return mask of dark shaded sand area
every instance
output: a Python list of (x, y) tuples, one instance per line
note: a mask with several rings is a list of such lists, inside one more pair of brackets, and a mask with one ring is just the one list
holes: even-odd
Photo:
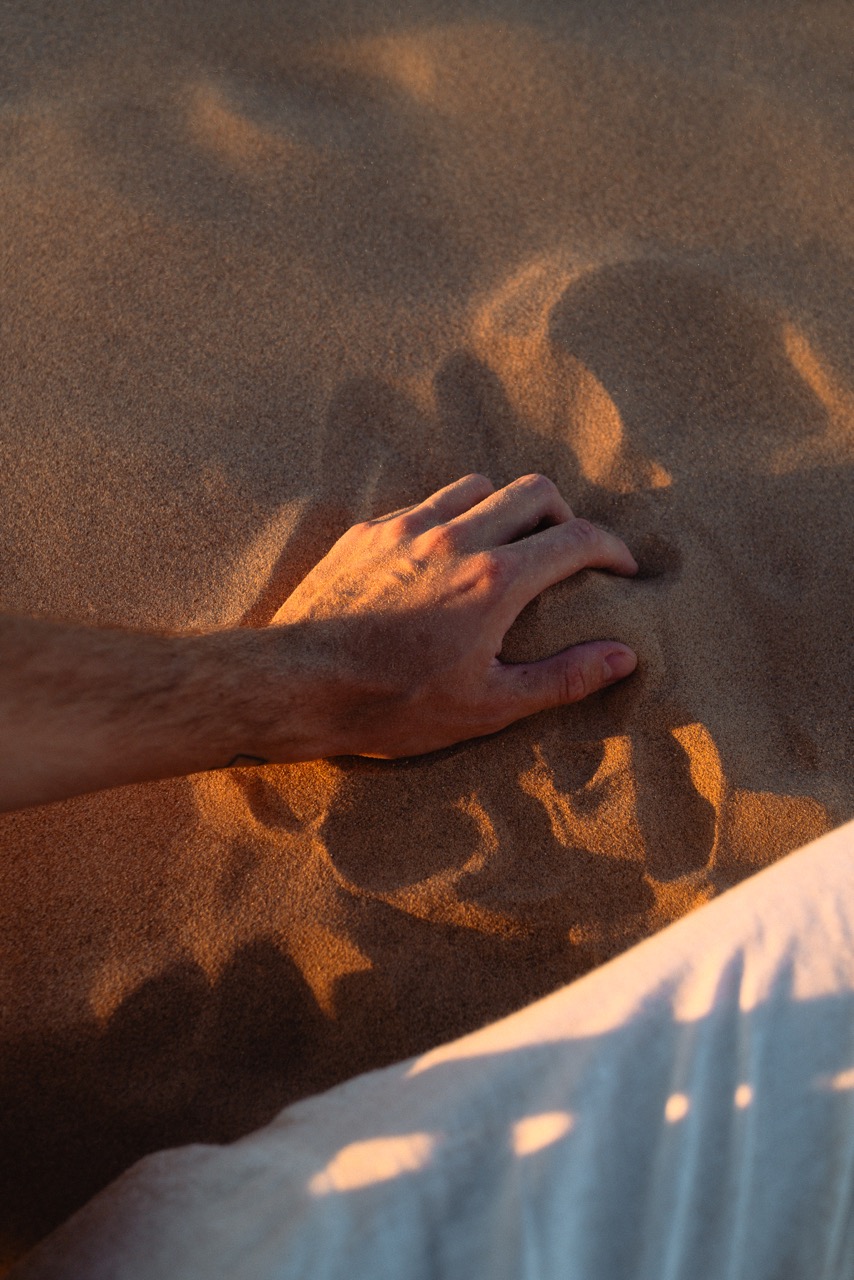
[(353, 520), (402, 505), (475, 468), (501, 484), (531, 469), (552, 475), (578, 512), (620, 532), (643, 566), (635, 583), (591, 571), (550, 591), (525, 611), (506, 640), (507, 658), (542, 656), (577, 640), (613, 636), (636, 647), (642, 666), (627, 685), (430, 759), (392, 763), (352, 760), (211, 774), (115, 791), (0, 819), (2, 979), (0, 1166), (3, 1254), (8, 1261), (142, 1153), (169, 1144), (230, 1139), (267, 1120), (286, 1102), (470, 1030), (567, 982), (852, 814), (851, 664), (854, 414), (851, 320), (850, 7), (842, 3), (395, 3), (7, 2), (0, 18), (0, 359), (0, 604), (6, 610), (138, 627), (193, 628), (267, 622), (305, 571)]

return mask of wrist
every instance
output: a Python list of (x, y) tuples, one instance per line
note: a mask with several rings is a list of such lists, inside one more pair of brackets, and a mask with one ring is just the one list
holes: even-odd
[(334, 754), (339, 745), (324, 726), (323, 703), (323, 657), (311, 640), (316, 629), (300, 622), (262, 628), (240, 628), (199, 638), (218, 669), (219, 706), (218, 729), (215, 738), (217, 761), (202, 766), (206, 768), (269, 762), (297, 762)]

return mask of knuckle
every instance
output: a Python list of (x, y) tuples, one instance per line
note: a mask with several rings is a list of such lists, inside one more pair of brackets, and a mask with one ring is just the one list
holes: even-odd
[(392, 517), (384, 522), (384, 530), (388, 536), (395, 540), (400, 540), (412, 535), (413, 531), (413, 525), (410, 513), (406, 512)]
[(581, 518), (575, 518), (569, 527), (575, 540), (583, 544), (593, 544), (599, 541), (600, 535), (599, 531), (592, 523), (585, 519)]
[(368, 519), (353, 528), (364, 537), (369, 537), (381, 545), (403, 541), (413, 537), (422, 527), (412, 511), (408, 510)]
[(421, 533), (418, 538), (418, 550), (428, 556), (448, 556), (456, 549), (456, 541), (454, 533), (448, 526), (441, 524), (429, 528)]
[(582, 700), (593, 690), (593, 685), (587, 665), (578, 661), (566, 664), (561, 675), (561, 690), (562, 700), (567, 703), (574, 703)]
[(519, 484), (531, 489), (542, 492), (550, 492), (555, 489), (553, 482), (542, 473), (530, 473), (520, 477)]
[(489, 588), (497, 592), (502, 592), (509, 585), (510, 577), (510, 566), (500, 555), (493, 551), (479, 553), (477, 560), (477, 571), (479, 579)]
[(369, 533), (371, 527), (368, 521), (361, 521), (349, 526), (340, 539), (341, 541), (356, 542), (363, 538)]

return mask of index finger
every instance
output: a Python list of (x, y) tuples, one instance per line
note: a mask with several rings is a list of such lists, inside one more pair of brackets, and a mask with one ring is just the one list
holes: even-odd
[(615, 535), (582, 519), (574, 518), (568, 522), (553, 526), (520, 541), (501, 548), (501, 554), (515, 562), (517, 574), (512, 591), (519, 610), (548, 587), (584, 569), (591, 568), (603, 569), (625, 576), (632, 576), (638, 572), (638, 565), (625, 543)]

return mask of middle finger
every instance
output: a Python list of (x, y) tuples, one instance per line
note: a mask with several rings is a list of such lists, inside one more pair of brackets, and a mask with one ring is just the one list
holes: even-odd
[(457, 544), (468, 550), (485, 550), (508, 544), (533, 532), (538, 526), (563, 524), (573, 518), (572, 512), (552, 481), (541, 475), (526, 475), (514, 481), (449, 522), (448, 528), (455, 532)]

